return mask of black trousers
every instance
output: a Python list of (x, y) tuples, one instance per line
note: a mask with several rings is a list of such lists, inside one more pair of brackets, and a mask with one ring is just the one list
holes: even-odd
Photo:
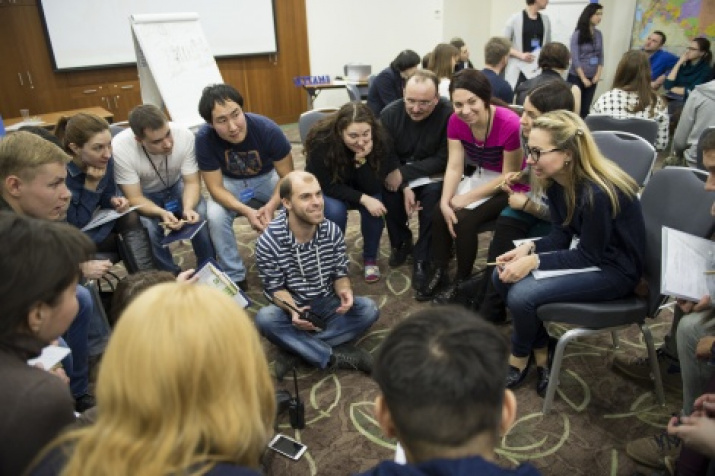
[[(414, 261), (429, 261), (432, 238), (433, 215), (437, 214), (441, 217), (438, 206), (442, 191), (442, 182), (432, 183), (413, 189), (416, 199), (421, 205), (422, 209), (418, 213), (419, 228), (417, 241), (414, 245), (413, 255)], [(383, 188), (382, 194), (383, 202), (387, 210), (386, 222), (391, 248), (399, 247), (406, 242), (412, 243), (412, 234), (408, 225), (408, 219), (404, 204), (404, 196), (402, 191), (391, 192)]]

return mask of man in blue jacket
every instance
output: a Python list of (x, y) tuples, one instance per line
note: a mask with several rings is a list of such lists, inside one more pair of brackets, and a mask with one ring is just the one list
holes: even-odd
[[(321, 368), (339, 368), (370, 373), (373, 359), (369, 353), (346, 343), (362, 335), (379, 318), (379, 309), (369, 297), (354, 297), (348, 273), (348, 263), (343, 235), (337, 225), (325, 218), (322, 190), (316, 178), (308, 172), (295, 171), (288, 174), (280, 183), (279, 192), (283, 208), (259, 238), (256, 247), (256, 261), (266, 297), (274, 303), (261, 309), (256, 316), (256, 324), (261, 334), (283, 351), (275, 365), (276, 376), (279, 381), (301, 358), (311, 365)], [(324, 321), (321, 325), (306, 320), (303, 312), (308, 309)]]
[(662, 49), (666, 41), (666, 35), (661, 31), (653, 31), (647, 38), (643, 50), (649, 57), (651, 69), (651, 87), (655, 90), (659, 89), (665, 80), (667, 75), (677, 62), (678, 57)]
[(505, 386), (509, 348), (506, 341), (494, 326), (460, 307), (432, 307), (417, 312), (394, 327), (383, 343), (375, 363), (372, 376), (381, 390), (375, 401), (375, 415), (386, 437), (398, 439), (405, 452), (407, 465), (385, 460), (362, 476), (391, 476), (494, 475), (534, 476), (540, 474), (532, 465), (523, 464), (514, 469), (505, 469), (494, 463), (494, 448), (513, 423), (516, 416), (516, 398)]

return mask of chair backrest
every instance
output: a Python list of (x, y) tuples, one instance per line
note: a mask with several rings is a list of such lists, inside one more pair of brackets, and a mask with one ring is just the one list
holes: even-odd
[(110, 129), (110, 133), (112, 137), (114, 137), (118, 134), (125, 130), (126, 127), (122, 127), (121, 125), (117, 124), (111, 124), (109, 125)]
[(357, 85), (352, 83), (347, 83), (346, 86), (347, 91), (350, 101), (361, 101), (361, 94)]
[(711, 214), (711, 208), (715, 200), (715, 191), (706, 191), (703, 185), (708, 175), (703, 171), (686, 167), (668, 167), (655, 172), (641, 195), (641, 204), (645, 221), (646, 235), (645, 266), (645, 274), (649, 287), (648, 315), (653, 317), (662, 301), (660, 293), (661, 281), (661, 269), (662, 227), (665, 226), (700, 237), (709, 238), (715, 231), (715, 219)]
[(655, 147), (639, 136), (631, 133), (611, 131), (597, 131), (592, 134), (594, 139), (602, 154), (606, 157), (615, 162), (637, 182), (640, 186), (644, 186), (648, 182), (657, 157)]
[(311, 128), (316, 122), (325, 117), (336, 112), (338, 109), (329, 108), (324, 109), (315, 109), (302, 113), (299, 119), (299, 133), (301, 138), (301, 142), (305, 145), (305, 141)]
[(376, 76), (375, 74), (370, 74), (367, 79), (367, 84), (368, 90), (369, 90), (373, 83)]
[(585, 119), (586, 124), (592, 132), (599, 131), (609, 131), (628, 132), (640, 136), (652, 145), (655, 145), (658, 131), (658, 125), (653, 119), (637, 118), (617, 118), (606, 115), (588, 115)]
[(699, 138), (697, 146), (696, 158), (696, 162), (698, 169), (705, 170), (703, 159), (703, 145), (704, 137), (711, 131), (715, 130), (715, 126), (710, 126), (703, 130)]

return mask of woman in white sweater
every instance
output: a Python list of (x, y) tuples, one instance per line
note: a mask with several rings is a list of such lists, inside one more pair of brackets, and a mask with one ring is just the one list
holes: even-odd
[(652, 119), (658, 123), (658, 132), (655, 147), (659, 150), (665, 149), (668, 142), (668, 133), (669, 121), (666, 103), (651, 89), (650, 64), (647, 56), (642, 50), (632, 50), (625, 53), (621, 59), (617, 68), (612, 89), (600, 96), (590, 109), (590, 114), (599, 114), (612, 116), (618, 118), (631, 118), (629, 117)]

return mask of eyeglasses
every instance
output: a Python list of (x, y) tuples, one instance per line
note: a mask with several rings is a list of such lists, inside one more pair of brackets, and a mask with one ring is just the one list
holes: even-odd
[(406, 104), (410, 107), (418, 106), (420, 108), (425, 108), (431, 106), (434, 101), (434, 99), (428, 100), (417, 100), (409, 98), (405, 98), (404, 100)]
[(689, 51), (700, 51), (699, 48), (689, 47), (685, 48)]
[(532, 148), (527, 146), (526, 149), (528, 155), (532, 157), (535, 163), (538, 163), (542, 155), (550, 153), (557, 151), (562, 151), (565, 149), (559, 148), (555, 148), (548, 150), (543, 150), (536, 148)]

